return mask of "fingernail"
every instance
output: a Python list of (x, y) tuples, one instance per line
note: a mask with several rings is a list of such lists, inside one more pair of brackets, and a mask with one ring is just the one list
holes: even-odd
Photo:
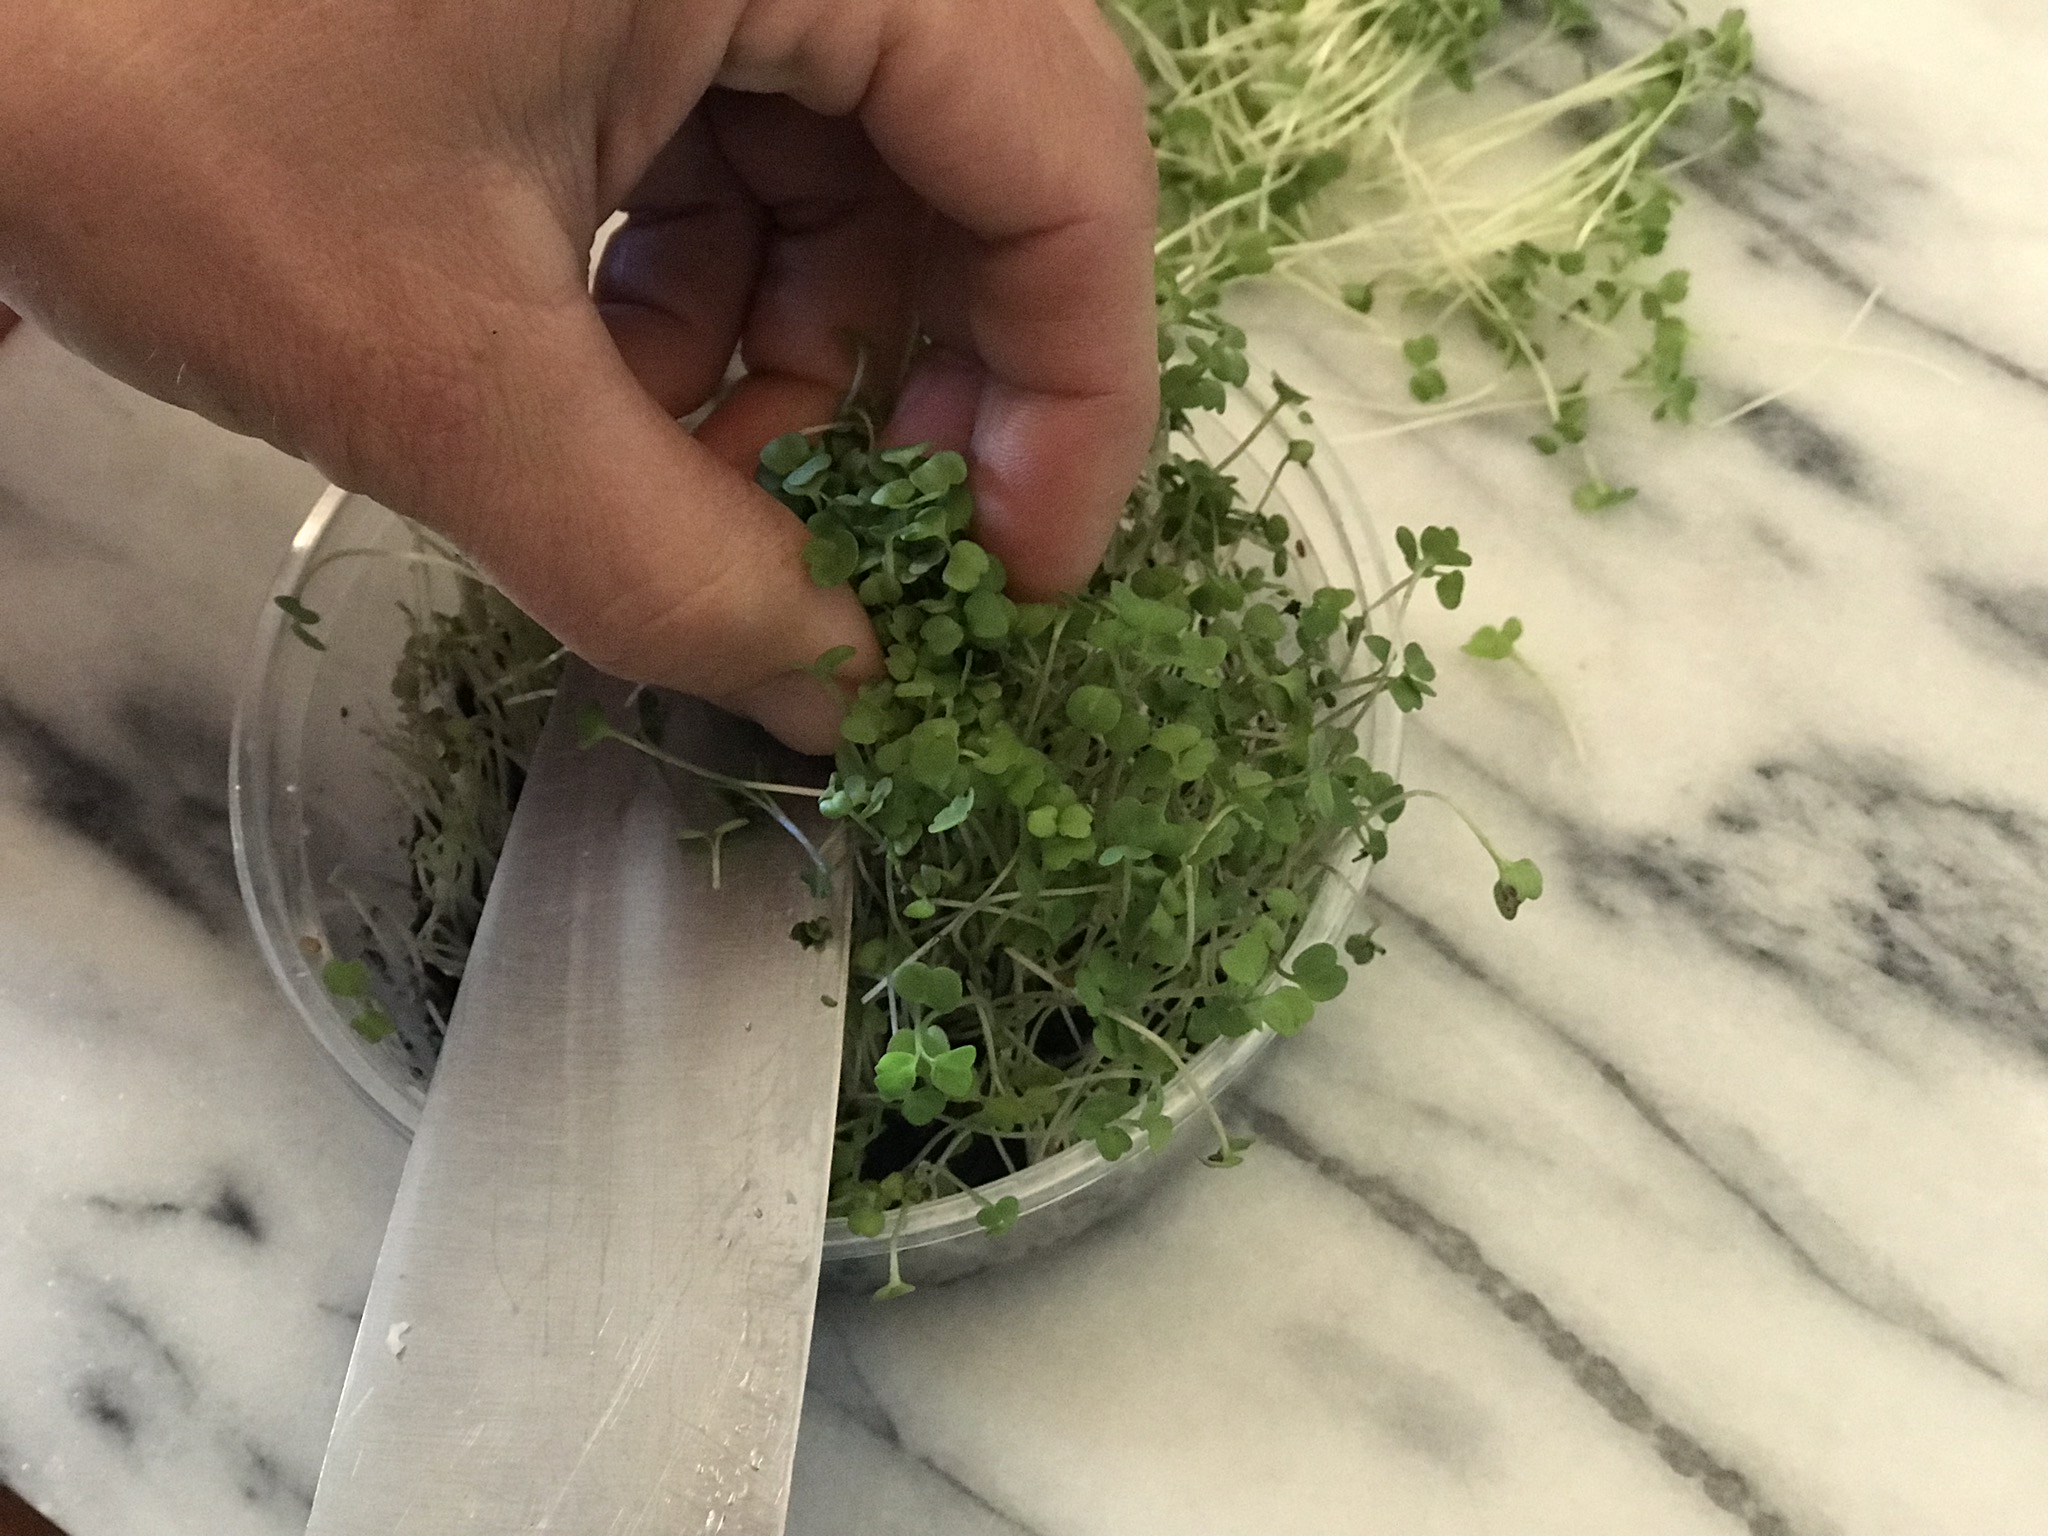
[(771, 678), (735, 699), (734, 708), (758, 722), (788, 746), (810, 755), (825, 756), (835, 752), (839, 739), (839, 727), (848, 706), (843, 691), (804, 672), (787, 672)]

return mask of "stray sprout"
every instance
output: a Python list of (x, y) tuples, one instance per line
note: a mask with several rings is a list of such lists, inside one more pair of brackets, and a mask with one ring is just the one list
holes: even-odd
[[(708, 846), (710, 862), (710, 887), (715, 890), (722, 889), (722, 850), (725, 837), (752, 824), (749, 817), (738, 816), (729, 819), (706, 831), (690, 829), (679, 829), (676, 835), (679, 843), (702, 841)], [(793, 930), (792, 937), (797, 937)]]
[(1461, 647), (1465, 653), (1478, 659), (1491, 660), (1521, 659), (1515, 649), (1525, 629), (1519, 618), (1510, 616), (1499, 627), (1487, 625), (1481, 626)]
[(1583, 744), (1570, 711), (1544, 674), (1517, 649), (1525, 627), (1519, 618), (1511, 616), (1498, 626), (1481, 625), (1461, 647), (1465, 654), (1482, 661), (1505, 661), (1517, 668), (1538, 688), (1564, 727), (1575, 758), (1584, 759)]
[(324, 651), (326, 647), (323, 641), (314, 634), (312, 629), (320, 623), (320, 614), (309, 608), (296, 595), (284, 594), (273, 597), (273, 602), (287, 617), (291, 633), (303, 644), (316, 651)]
[(322, 969), (322, 982), (332, 996), (357, 1006), (351, 1025), (365, 1041), (374, 1044), (390, 1036), (396, 1028), (389, 1016), (371, 996), (371, 979), (368, 967), (361, 961), (330, 960)]
[(1526, 858), (1510, 859), (1501, 852), (1475, 820), (1456, 802), (1436, 791), (1419, 789), (1407, 791), (1407, 798), (1429, 798), (1444, 804), (1461, 820), (1495, 865), (1496, 880), (1492, 893), (1497, 908), (1504, 919), (1512, 920), (1524, 903), (1536, 900), (1543, 894), (1543, 878), (1537, 864)]

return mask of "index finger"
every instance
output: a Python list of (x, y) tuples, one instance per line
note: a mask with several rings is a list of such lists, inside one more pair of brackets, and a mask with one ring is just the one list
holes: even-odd
[(856, 112), (881, 157), (957, 232), (935, 251), (929, 328), (955, 349), (969, 351), (984, 370), (970, 446), (982, 531), (1027, 594), (1080, 585), (1095, 567), (1142, 467), (1158, 414), (1152, 263), (1156, 179), (1139, 81), (1120, 45), (1088, 0), (870, 0), (869, 5), (814, 4), (802, 28), (789, 28), (789, 10), (764, 0), (743, 17), (728, 58), (727, 83), (786, 92), (818, 112)]

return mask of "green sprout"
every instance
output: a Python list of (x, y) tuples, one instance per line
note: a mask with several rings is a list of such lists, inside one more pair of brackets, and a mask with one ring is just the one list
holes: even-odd
[(1525, 629), (1520, 618), (1510, 616), (1499, 626), (1482, 626), (1460, 647), (1466, 654), (1478, 659), (1491, 660), (1520, 659), (1515, 648)]
[(320, 623), (321, 615), (307, 606), (296, 595), (282, 594), (273, 598), (273, 603), (287, 616), (290, 632), (303, 644), (314, 651), (326, 651), (326, 644), (312, 631)]
[(1565, 728), (1574, 757), (1584, 759), (1584, 748), (1571, 713), (1549, 680), (1518, 648), (1525, 629), (1519, 618), (1511, 616), (1498, 626), (1481, 625), (1460, 648), (1467, 655), (1482, 661), (1505, 662), (1520, 670), (1538, 689)]
[(679, 829), (676, 835), (679, 843), (704, 842), (708, 848), (710, 864), (710, 887), (715, 890), (722, 889), (722, 853), (724, 838), (752, 824), (750, 818), (743, 815), (730, 818), (707, 830)]
[(396, 1028), (388, 1013), (371, 996), (371, 977), (368, 967), (361, 961), (330, 960), (322, 969), (322, 982), (330, 994), (338, 999), (356, 1005), (351, 1027), (368, 1043), (375, 1044), (391, 1036)]

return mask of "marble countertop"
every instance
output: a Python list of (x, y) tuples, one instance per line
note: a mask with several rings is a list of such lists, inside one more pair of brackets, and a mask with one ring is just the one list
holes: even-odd
[[(1795, 390), (1721, 429), (1614, 428), (1603, 452), (1641, 500), (1589, 520), (1514, 432), (1478, 424), (1388, 439), (1326, 389), (1321, 410), (1382, 523), (1455, 521), (1479, 559), (1463, 611), (1419, 621), (1446, 677), (1409, 740), (1408, 779), (1449, 790), (1547, 868), (1550, 890), (1510, 928), (1491, 913), (1484, 862), (1446, 816), (1409, 815), (1375, 897), (1391, 952), (1270, 1065), (1237, 1106), (1261, 1144), (1236, 1172), (1190, 1171), (1127, 1219), (1052, 1256), (892, 1304), (825, 1303), (799, 1449), (792, 1536), (1727, 1536), (2021, 1536), (2048, 1531), (2048, 373), (2048, 12), (2032, 0), (1955, 0), (1943, 6), (1756, 0), (1772, 152), (1753, 173), (1693, 177), (1682, 237), (1710, 402)], [(231, 699), (269, 576), (317, 487), (308, 470), (110, 385), (26, 329), (0, 346), (0, 1205), (0, 1474), (77, 1536), (278, 1536), (300, 1530), (404, 1148), (290, 1019), (247, 937), (228, 860), (223, 780)], [(1472, 624), (1513, 612), (1548, 686), (1455, 653)], [(1273, 310), (1260, 334), (1313, 355), (1315, 338)], [(1340, 381), (1342, 358), (1303, 356), (1303, 370)]]

